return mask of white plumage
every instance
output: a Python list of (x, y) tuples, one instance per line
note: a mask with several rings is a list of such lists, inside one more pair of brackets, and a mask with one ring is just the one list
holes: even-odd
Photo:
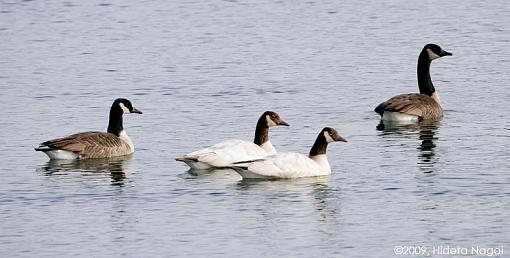
[(55, 160), (70, 160), (77, 159), (80, 157), (76, 153), (69, 151), (58, 149), (53, 149), (55, 150), (51, 150), (45, 151), (45, 155), (46, 153), (50, 159)]
[(235, 139), (223, 141), (210, 147), (189, 153), (176, 159), (176, 160), (184, 162), (193, 169), (200, 170), (214, 168), (220, 168), (234, 165), (235, 163), (256, 160), (264, 158), (264, 157), (276, 154), (276, 150), (269, 140), (268, 132), (270, 127), (279, 126), (289, 126), (286, 122), (281, 119), (277, 113), (271, 111), (267, 111), (262, 114), (258, 120), (255, 132), (255, 137), (253, 142)]
[(413, 115), (397, 112), (384, 111), (383, 115), (381, 119), (384, 121), (404, 122), (415, 122), (419, 120), (419, 117), (415, 115)]
[(332, 173), (325, 155), (321, 155), (311, 158), (305, 155), (297, 153), (281, 153), (263, 160), (251, 162), (245, 167), (241, 166), (235, 170), (244, 178), (265, 178), (269, 179), (274, 178), (293, 178), (328, 175)]
[(244, 178), (251, 179), (259, 178), (264, 179), (275, 179), (280, 178), (284, 179), (305, 177), (322, 176), (331, 174), (331, 169), (327, 158), (326, 151), (328, 144), (337, 141), (347, 141), (333, 128), (325, 127), (319, 134), (308, 156), (297, 153), (283, 153), (270, 156), (260, 160), (254, 160), (237, 164), (230, 166)]
[(219, 143), (207, 148), (192, 152), (183, 156), (184, 161), (194, 169), (206, 169), (214, 167), (225, 167), (233, 164), (237, 162), (247, 161), (257, 159), (261, 159), (269, 155), (274, 155), (275, 153), (274, 148), (270, 142), (266, 142), (263, 146), (269, 148), (267, 150), (253, 143), (237, 139), (231, 139)]

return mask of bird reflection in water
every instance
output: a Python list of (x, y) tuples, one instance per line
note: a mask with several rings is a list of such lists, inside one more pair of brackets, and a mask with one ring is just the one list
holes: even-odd
[[(338, 198), (336, 195), (336, 191), (329, 186), (330, 176), (319, 176), (317, 177), (309, 177), (290, 179), (243, 179), (237, 182), (236, 187), (237, 190), (254, 192), (269, 196), (272, 201), (275, 199), (285, 199), (285, 197), (291, 197), (293, 202), (298, 200), (308, 202), (319, 214), (319, 220), (327, 220), (332, 216), (336, 216), (337, 210), (335, 203)], [(295, 194), (306, 196), (305, 198), (295, 198)]]
[(419, 150), (418, 157), (419, 159), (417, 163), (420, 169), (425, 173), (431, 173), (435, 170), (434, 167), (438, 160), (435, 150), (436, 144), (433, 142), (437, 140), (436, 134), (440, 126), (440, 121), (420, 121), (422, 122), (407, 124), (386, 122), (382, 122), (377, 126), (377, 130), (381, 131), (383, 136), (399, 136), (408, 138), (413, 137), (418, 133), (421, 142), (417, 149)]
[(45, 175), (56, 175), (69, 172), (92, 173), (109, 173), (112, 180), (112, 185), (118, 185), (123, 186), (123, 182), (126, 177), (126, 162), (131, 159), (133, 154), (123, 156), (101, 159), (68, 160), (50, 160), (38, 170), (44, 172)]

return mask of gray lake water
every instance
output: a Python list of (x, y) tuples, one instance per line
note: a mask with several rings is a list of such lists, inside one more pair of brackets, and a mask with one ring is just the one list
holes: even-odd
[[(510, 129), (509, 114), (510, 6), (507, 0), (487, 1), (249, 1), (55, 1), (1, 1), (0, 6), (0, 146), (0, 257), (394, 257), (394, 246), (435, 246), (501, 248), (505, 252), (498, 257), (510, 257)], [(246, 181), (233, 171), (225, 170), (197, 175), (188, 173), (186, 165), (174, 161), (174, 157), (231, 138), (252, 140), (256, 120), (264, 110), (277, 111), (292, 127), (271, 129), (270, 137), (278, 151), (307, 153), (321, 127), (334, 126), (350, 142), (330, 144), (328, 154), (333, 173), (328, 177), (275, 181)], [(124, 124), (137, 149), (133, 156), (119, 160), (68, 163), (48, 162), (46, 155), (32, 151), (40, 142), (80, 131), (106, 130), (109, 106), (116, 97), (128, 97), (144, 115), (125, 115)], [(442, 122), (378, 130), (379, 116), (371, 110), (383, 100), (400, 93), (417, 92), (416, 61), (422, 46), (434, 42), (454, 54), (432, 62), (431, 73), (446, 112)], [(459, 257), (435, 253), (434, 257)]]

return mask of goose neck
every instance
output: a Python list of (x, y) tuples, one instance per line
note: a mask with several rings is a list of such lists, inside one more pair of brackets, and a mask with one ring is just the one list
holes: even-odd
[(435, 89), (431, 80), (430, 71), (430, 67), (431, 61), (427, 52), (428, 51), (422, 51), (419, 56), (417, 69), (418, 83), (419, 89), (421, 94), (424, 94), (430, 96), (435, 92)]
[(311, 158), (318, 155), (325, 155), (326, 153), (328, 144), (326, 140), (322, 134), (320, 134), (317, 138), (315, 142), (310, 151), (309, 156)]
[(265, 117), (263, 120), (262, 118), (258, 121), (255, 132), (254, 143), (260, 146), (269, 141), (269, 136), (268, 134), (269, 128), (265, 123)]
[(123, 130), (123, 121), (122, 114), (123, 116), (122, 110), (119, 110), (112, 107), (111, 111), (110, 109), (109, 122), (107, 132), (113, 134), (117, 136), (120, 136), (120, 134)]

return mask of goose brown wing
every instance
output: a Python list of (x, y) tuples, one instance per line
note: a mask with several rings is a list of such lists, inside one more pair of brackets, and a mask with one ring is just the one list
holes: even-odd
[(48, 141), (41, 144), (41, 146), (46, 146), (52, 149), (59, 149), (73, 152), (83, 157), (92, 158), (99, 158), (125, 155), (131, 153), (129, 145), (127, 144), (114, 134), (102, 132), (85, 132), (74, 134), (69, 136)]
[(424, 118), (434, 118), (442, 116), (442, 110), (438, 103), (430, 97), (423, 94), (412, 93), (410, 94), (403, 94), (395, 96), (384, 102), (380, 104), (375, 108), (375, 112), (376, 112), (382, 116), (385, 111), (403, 113), (411, 115), (415, 115)]

